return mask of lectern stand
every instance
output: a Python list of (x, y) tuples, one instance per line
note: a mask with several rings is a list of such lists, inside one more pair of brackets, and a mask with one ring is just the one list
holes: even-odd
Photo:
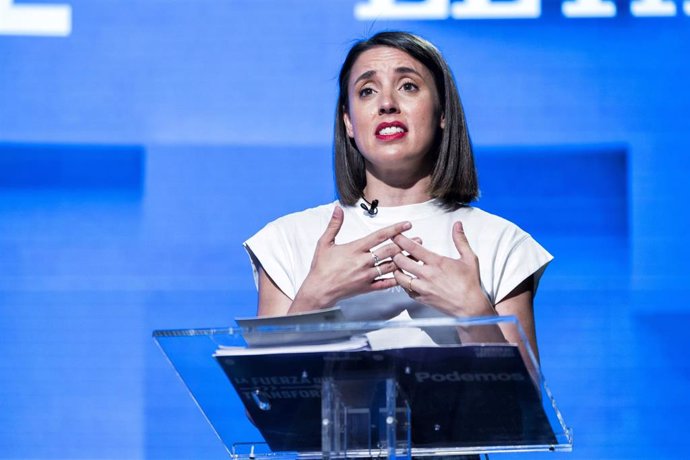
[[(292, 459), (388, 457), (392, 458), (435, 457), (498, 452), (572, 451), (572, 435), (564, 422), (516, 318), (510, 317), (468, 319), (437, 318), (404, 321), (264, 326), (248, 328), (154, 331), (154, 337), (233, 459)], [(258, 336), (272, 346), (248, 347), (244, 339)], [(285, 337), (300, 338), (301, 343), (280, 344)], [(518, 343), (507, 343), (503, 337), (522, 337)]]

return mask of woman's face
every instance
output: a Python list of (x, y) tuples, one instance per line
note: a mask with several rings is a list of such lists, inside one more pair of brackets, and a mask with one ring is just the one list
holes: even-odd
[(432, 147), (439, 128), (444, 128), (445, 124), (437, 89), (431, 72), (421, 63), (403, 51), (390, 47), (380, 46), (365, 51), (356, 60), (351, 70), (348, 85), (349, 110), (344, 112), (344, 122), (348, 136), (354, 139), (358, 149), (364, 157), (368, 169), (373, 172), (418, 171), (422, 166), (426, 155)]

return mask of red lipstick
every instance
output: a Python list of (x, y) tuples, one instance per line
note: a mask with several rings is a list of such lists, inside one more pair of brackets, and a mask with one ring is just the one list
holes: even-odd
[(384, 141), (399, 139), (405, 136), (408, 131), (406, 126), (402, 123), (398, 121), (393, 121), (391, 122), (383, 122), (379, 124), (376, 128), (375, 133), (376, 138)]

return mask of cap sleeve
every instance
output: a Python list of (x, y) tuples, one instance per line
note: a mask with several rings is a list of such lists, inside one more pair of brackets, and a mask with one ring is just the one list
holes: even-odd
[(501, 267), (500, 274), (497, 278), (495, 289), (495, 303), (499, 303), (502, 300), (523, 281), (533, 274), (534, 277), (534, 289), (533, 293), (536, 294), (537, 287), (540, 279), (547, 266), (554, 257), (548, 252), (528, 234), (523, 234), (510, 248)]
[(284, 294), (293, 299), (296, 292), (294, 281), (291, 275), (294, 271), (293, 266), (294, 265), (286, 235), (278, 221), (270, 223), (242, 244), (249, 255), (252, 266), (255, 284), (258, 290), (258, 267), (262, 267), (264, 271)]

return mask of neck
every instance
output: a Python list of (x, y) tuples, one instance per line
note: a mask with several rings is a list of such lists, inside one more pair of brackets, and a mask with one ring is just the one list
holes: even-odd
[(385, 207), (398, 206), (420, 203), (430, 200), (432, 198), (428, 192), (430, 183), (430, 176), (423, 177), (413, 182), (404, 184), (392, 184), (379, 180), (375, 177), (367, 173), (367, 184), (363, 191), (363, 195), (366, 200), (370, 202), (375, 199), (379, 200), (379, 206)]

